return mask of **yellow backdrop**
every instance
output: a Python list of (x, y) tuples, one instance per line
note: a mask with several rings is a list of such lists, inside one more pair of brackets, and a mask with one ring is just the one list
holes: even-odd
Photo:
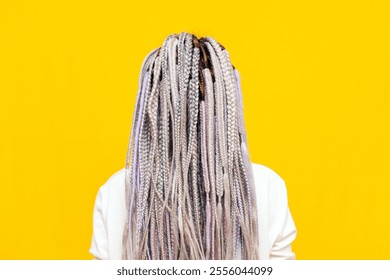
[(321, 1), (137, 1), (43, 1), (1, 1), (0, 5), (0, 122), (1, 126), (0, 149), (0, 259), (90, 259), (89, 249), (92, 232), (92, 213), (96, 192), (109, 176), (124, 166), (133, 108), (141, 63), (149, 51), (161, 45), (167, 35), (184, 31), (200, 36), (212, 36), (229, 50), (232, 62), (240, 72), (244, 97), (244, 107), (251, 160), (271, 167), (286, 180), (290, 208), (298, 230), (297, 240), (292, 244), (298, 259), (390, 259), (390, 189), (389, 162), (390, 26), (388, 1), (337, 0)]

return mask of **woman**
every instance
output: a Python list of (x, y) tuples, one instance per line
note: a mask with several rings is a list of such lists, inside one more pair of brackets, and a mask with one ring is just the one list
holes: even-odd
[(98, 192), (94, 209), (92, 242), (90, 252), (97, 259), (296, 259), (291, 247), (297, 231), (288, 207), (286, 187), (282, 178), (268, 167), (250, 162), (248, 151), (242, 107), (242, 96), (238, 71), (231, 64), (227, 50), (211, 37), (199, 38), (192, 34), (183, 32), (168, 36), (161, 47), (155, 49), (147, 55), (142, 66), (125, 167), (111, 176)]

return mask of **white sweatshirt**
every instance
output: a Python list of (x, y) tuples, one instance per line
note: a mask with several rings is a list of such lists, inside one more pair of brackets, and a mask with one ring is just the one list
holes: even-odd
[[(256, 192), (258, 215), (260, 259), (295, 259), (296, 257), (291, 245), (296, 237), (297, 231), (288, 206), (287, 192), (284, 180), (273, 170), (261, 164), (252, 163)], [(122, 235), (126, 219), (125, 200), (125, 168), (123, 168), (111, 176), (100, 188), (97, 195), (94, 207), (93, 218), (93, 232), (91, 245), (89, 252), (93, 255), (94, 259), (121, 259), (122, 245)]]

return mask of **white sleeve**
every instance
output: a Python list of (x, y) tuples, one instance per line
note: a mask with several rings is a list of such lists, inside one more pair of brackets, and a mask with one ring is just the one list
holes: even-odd
[(102, 189), (100, 188), (97, 194), (94, 206), (93, 215), (93, 232), (91, 246), (89, 252), (93, 255), (93, 259), (97, 260), (108, 259), (108, 245), (106, 225), (105, 220), (103, 214), (103, 200)]
[(296, 256), (292, 249), (292, 243), (295, 239), (297, 234), (297, 230), (294, 222), (291, 215), (288, 204), (287, 191), (285, 183), (283, 179), (277, 175), (275, 187), (272, 192), (272, 196), (270, 199), (270, 232), (274, 233), (273, 243), (271, 249), (270, 255), (270, 259), (282, 259), (295, 260)]

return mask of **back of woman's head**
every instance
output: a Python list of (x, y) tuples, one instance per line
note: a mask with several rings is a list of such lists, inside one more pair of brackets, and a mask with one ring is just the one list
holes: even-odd
[(128, 218), (123, 237), (123, 259), (258, 259), (258, 231), (255, 192), (253, 176), (247, 148), (239, 74), (231, 63), (227, 50), (211, 37), (198, 38), (192, 34), (184, 32), (168, 36), (161, 47), (150, 52), (144, 60), (141, 71), (126, 162), (126, 204), (128, 212)]

